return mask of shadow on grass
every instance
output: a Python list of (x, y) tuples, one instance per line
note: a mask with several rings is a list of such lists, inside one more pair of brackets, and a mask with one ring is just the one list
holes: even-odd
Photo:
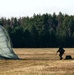
[(31, 58), (22, 58), (19, 60), (59, 60), (57, 59), (41, 59), (35, 58), (37, 59)]

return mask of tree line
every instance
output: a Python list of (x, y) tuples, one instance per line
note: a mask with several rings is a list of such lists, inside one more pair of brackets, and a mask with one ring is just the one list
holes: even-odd
[(4, 18), (0, 18), (0, 25), (4, 26), (7, 30), (11, 39), (13, 47), (20, 48), (24, 47), (27, 48), (42, 48), (55, 47), (59, 47), (60, 45), (64, 47), (74, 47), (74, 16), (72, 15), (62, 14), (60, 11), (58, 15), (55, 14), (57, 13), (53, 13), (52, 15), (47, 13), (45, 14), (37, 14), (37, 15), (35, 14), (31, 17), (21, 17), (19, 18), (13, 17), (9, 19)]

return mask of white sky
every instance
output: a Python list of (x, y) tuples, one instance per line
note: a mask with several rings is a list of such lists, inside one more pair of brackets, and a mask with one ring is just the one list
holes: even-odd
[(46, 13), (53, 14), (54, 12), (58, 14), (60, 12), (64, 13), (65, 15), (65, 13), (70, 15), (74, 15), (74, 0), (0, 0), (0, 17), (7, 17), (5, 18), (16, 17), (29, 16), (33, 16), (34, 13), (37, 14), (41, 13), (40, 14)]

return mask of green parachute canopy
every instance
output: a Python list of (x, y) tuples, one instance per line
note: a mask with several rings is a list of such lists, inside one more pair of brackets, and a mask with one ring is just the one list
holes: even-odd
[(14, 52), (11, 46), (11, 43), (10, 38), (8, 34), (8, 33), (4, 27), (0, 25), (0, 59), (20, 59), (18, 57)]

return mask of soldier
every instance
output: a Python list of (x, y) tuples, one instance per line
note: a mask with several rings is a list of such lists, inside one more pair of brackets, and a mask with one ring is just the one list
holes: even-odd
[(59, 51), (59, 54), (60, 60), (64, 59), (62, 57), (65, 51), (62, 47), (59, 47), (59, 50), (58, 49), (57, 54)]

